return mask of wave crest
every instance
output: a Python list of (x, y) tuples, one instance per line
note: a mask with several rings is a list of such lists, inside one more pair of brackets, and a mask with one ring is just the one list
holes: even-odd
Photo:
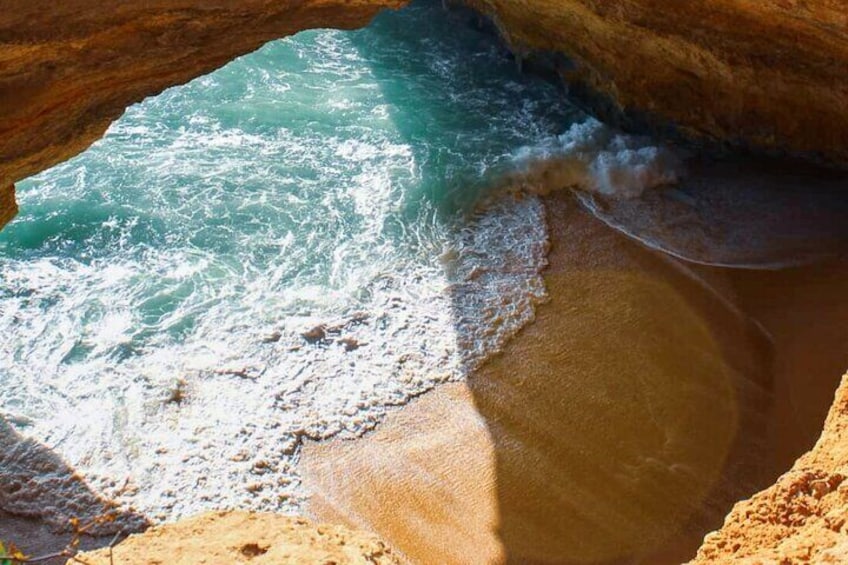
[(581, 123), (575, 124), (564, 134), (546, 139), (540, 144), (522, 147), (513, 156), (514, 171), (508, 174), (506, 183), (537, 194), (545, 194), (561, 188), (574, 188), (617, 199), (631, 199), (641, 196), (646, 190), (679, 182), (685, 173), (682, 159), (669, 148), (655, 144), (650, 138), (622, 134), (592, 118)]

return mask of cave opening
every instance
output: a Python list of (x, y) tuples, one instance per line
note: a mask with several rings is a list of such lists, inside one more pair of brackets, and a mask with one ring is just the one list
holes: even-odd
[[(582, 192), (558, 191), (564, 173), (618, 156), (616, 143), (639, 157), (656, 145), (611, 133), (567, 101), (549, 73), (520, 72), (500, 41), (465, 12), (445, 12), (438, 3), (417, 2), (354, 32), (315, 30), (273, 43), (212, 73), (132, 107), (91, 150), (19, 185), (22, 215), (0, 234), (1, 323), (12, 344), (2, 350), (3, 440), (10, 443), (3, 469), (23, 467), (36, 455), (65, 465), (77, 507), (42, 516), (58, 493), (46, 489), (24, 501), (9, 489), (0, 510), (57, 524), (73, 512), (97, 512), (103, 497), (139, 507), (145, 520), (158, 521), (224, 506), (312, 514), (374, 531), (410, 558), (463, 562), (477, 550), (502, 561), (612, 563), (627, 559), (672, 563), (690, 557), (735, 501), (768, 485), (814, 442), (846, 360), (844, 339), (835, 330), (848, 313), (841, 296), (843, 232), (830, 226), (842, 214), (841, 175), (771, 172), (771, 165), (695, 156), (680, 184), (621, 201), (595, 190), (591, 174)], [(793, 217), (799, 184), (816, 187), (805, 218)], [(614, 179), (647, 163), (627, 160), (603, 173)], [(739, 211), (774, 200), (764, 223)], [(7, 518), (0, 527), (0, 538), (12, 537), (21, 522)], [(347, 464), (372, 481), (340, 480)], [(571, 154), (572, 131), (592, 138)], [(389, 436), (376, 452), (371, 440)]]

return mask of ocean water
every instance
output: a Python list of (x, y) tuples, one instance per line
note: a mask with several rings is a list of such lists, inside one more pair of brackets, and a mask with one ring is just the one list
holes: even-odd
[[(570, 106), (555, 85), (521, 73), (495, 38), (475, 28), (468, 13), (444, 11), (440, 2), (419, 1), (400, 11), (385, 12), (359, 31), (315, 30), (273, 42), (213, 73), (134, 105), (84, 154), (19, 184), (20, 216), (0, 233), (0, 462), (16, 484), (0, 493), (0, 509), (43, 518), (59, 527), (72, 515), (85, 519), (103, 511), (96, 499), (80, 495), (81, 486), (157, 522), (204, 510), (234, 507), (297, 513), (306, 499), (296, 468), (302, 441), (358, 436), (376, 427), (387, 411), (443, 383), (462, 379), (526, 325), (547, 296), (542, 276), (549, 244), (542, 193), (576, 187), (582, 204), (615, 229), (685, 261), (771, 269), (845, 248), (843, 180), (766, 170), (756, 164), (695, 164), (693, 176), (681, 152), (614, 131)], [(45, 450), (63, 460), (75, 474), (59, 477), (40, 473)]]
[[(546, 297), (542, 281), (548, 237), (539, 199), (501, 196), (482, 208), (477, 204), (500, 185), (494, 179), (513, 166), (518, 150), (562, 132), (583, 116), (563, 102), (554, 85), (520, 74), (494, 39), (465, 25), (467, 16), (447, 13), (436, 3), (417, 3), (406, 9), (382, 14), (366, 29), (350, 32), (318, 29), (275, 41), (209, 75), (130, 107), (101, 140), (80, 156), (19, 184), (21, 215), (0, 234), (0, 410), (19, 435), (44, 443), (78, 472), (95, 492), (132, 506), (153, 520), (173, 519), (200, 509), (234, 507), (294, 511), (303, 500), (295, 466), (302, 439), (360, 434), (372, 428), (387, 410), (445, 381), (460, 379), (534, 317), (534, 306)], [(43, 504), (26, 488), (3, 499), (7, 509), (26, 514), (44, 513)], [(58, 522), (87, 510), (57, 503), (46, 518)]]
[[(34, 440), (65, 460), (94, 492), (133, 508), (156, 522), (206, 509), (234, 507), (296, 512), (305, 499), (297, 474), (298, 450), (304, 439), (359, 435), (373, 428), (387, 411), (443, 382), (462, 379), (533, 318), (535, 306), (546, 299), (542, 276), (548, 244), (543, 203), (531, 193), (556, 184), (630, 198), (677, 178), (677, 161), (645, 140), (617, 135), (567, 104), (553, 84), (520, 73), (496, 39), (469, 26), (468, 14), (444, 12), (439, 3), (417, 2), (403, 10), (380, 14), (369, 27), (356, 31), (315, 30), (273, 42), (211, 74), (131, 106), (102, 139), (81, 155), (18, 185), (22, 214), (0, 234), (0, 413), (20, 437)], [(23, 481), (21, 489), (0, 497), (4, 509), (61, 523), (71, 514), (84, 518), (100, 511), (62, 493), (68, 481)], [(16, 468), (26, 471), (29, 450), (14, 451)]]

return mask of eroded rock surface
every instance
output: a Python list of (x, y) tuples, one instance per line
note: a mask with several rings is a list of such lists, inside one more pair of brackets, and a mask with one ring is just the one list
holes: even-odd
[[(111, 550), (113, 562), (125, 565), (148, 565), (152, 564), (193, 565), (198, 563), (233, 564), (249, 563), (253, 565), (272, 564), (355, 564), (386, 565), (400, 564), (399, 560), (386, 545), (374, 536), (338, 526), (315, 525), (304, 519), (268, 514), (258, 514), (243, 512), (222, 512), (206, 514), (170, 525), (154, 527), (141, 534), (130, 537)], [(81, 555), (69, 561), (68, 565), (83, 562), (93, 565), (110, 564), (110, 550), (106, 548)]]
[(678, 3), (666, 0), (632, 0), (611, 2), (602, 0), (466, 0), (469, 4), (490, 15), (518, 54), (540, 51), (566, 54), (571, 62), (559, 68), (573, 92), (605, 121), (615, 121), (635, 129), (650, 129), (665, 133), (673, 131), (685, 137), (742, 145), (840, 162), (848, 160), (848, 26), (848, 11), (841, 0), (714, 0)]
[[(848, 12), (841, 0), (766, 0), (755, 2), (716, 0), (683, 3), (658, 0), (602, 1), (598, 0), (470, 0), (464, 2), (492, 16), (519, 56), (532, 50), (568, 56), (569, 64), (558, 66), (573, 94), (603, 118), (634, 128), (791, 153), (843, 164), (848, 160)], [(364, 25), (380, 8), (404, 5), (404, 0), (213, 0), (156, 0), (140, 3), (89, 0), (47, 1), (0, 0), (0, 227), (15, 214), (12, 183), (77, 154), (98, 138), (127, 105), (207, 72), (269, 40), (311, 27), (351, 28)]]
[(744, 563), (748, 564), (785, 563), (848, 563), (848, 447), (848, 374), (837, 392), (820, 439), (814, 448), (799, 459), (791, 470), (778, 479), (776, 484), (735, 506), (721, 530), (708, 536), (692, 565)]

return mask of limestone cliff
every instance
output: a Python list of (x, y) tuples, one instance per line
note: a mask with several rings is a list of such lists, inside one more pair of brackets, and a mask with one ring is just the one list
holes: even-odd
[[(571, 93), (598, 115), (627, 127), (802, 155), (840, 163), (848, 162), (848, 11), (841, 0), (702, 0), (697, 2), (570, 0), (469, 0), (465, 2), (492, 16), (519, 55), (532, 50), (557, 54), (559, 71), (570, 84)], [(405, 0), (159, 0), (132, 3), (113, 0), (0, 0), (0, 227), (15, 213), (12, 183), (77, 154), (98, 138), (127, 105), (207, 72), (269, 40), (313, 27), (349, 28), (364, 25), (379, 8), (403, 5)]]
[(692, 565), (749, 563), (848, 563), (848, 447), (848, 374), (837, 392), (820, 439), (814, 448), (799, 459), (790, 471), (785, 474), (771, 487), (736, 505), (720, 531), (708, 536)]
[(98, 139), (127, 106), (157, 92), (209, 72), (240, 55), (253, 51), (269, 40), (317, 27), (351, 28), (364, 26), (379, 9), (402, 5), (403, 0), (153, 0), (142, 2), (126, 2), (118, 0), (0, 0), (0, 228), (15, 215), (13, 183), (73, 156)]
[(519, 55), (536, 51), (567, 55), (569, 60), (557, 64), (573, 95), (582, 100), (592, 113), (628, 128), (699, 140), (841, 162), (848, 161), (848, 38), (848, 10), (842, 0), (704, 0), (681, 2), (665, 0), (466, 0), (468, 4), (492, 16), (501, 31)]

